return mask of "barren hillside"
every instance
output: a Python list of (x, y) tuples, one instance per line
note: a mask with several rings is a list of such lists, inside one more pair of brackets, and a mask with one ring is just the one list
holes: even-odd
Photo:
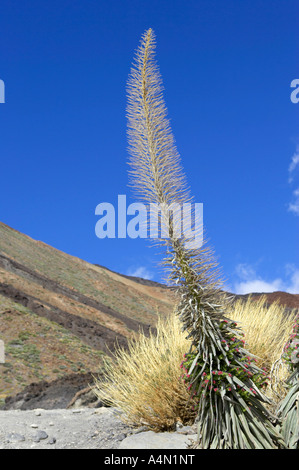
[(117, 274), (103, 267), (94, 265), (66, 254), (0, 223), (0, 337), (5, 343), (6, 360), (4, 364), (0, 364), (0, 400), (7, 396), (18, 392), (30, 383), (45, 380), (49, 381), (77, 373), (95, 372), (100, 369), (103, 355), (108, 354), (116, 344), (124, 346), (128, 338), (141, 329), (146, 332), (156, 324), (157, 312), (163, 314), (171, 311), (173, 304), (171, 293), (163, 286), (156, 283), (145, 282)]

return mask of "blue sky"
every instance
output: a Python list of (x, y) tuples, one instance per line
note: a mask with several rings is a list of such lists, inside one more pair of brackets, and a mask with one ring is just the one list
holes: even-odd
[(128, 183), (126, 123), (126, 83), (134, 53), (145, 30), (152, 26), (157, 38), (157, 57), (165, 88), (164, 96), (177, 146), (194, 199), (203, 204), (206, 231), (223, 271), (227, 288), (236, 293), (280, 290), (299, 293), (299, 259), (298, 244), (299, 210), (299, 104), (291, 101), (291, 81), (299, 78), (298, 1), (243, 1), (235, 0), (145, 1), (54, 0), (47, 2), (28, 0), (0, 0), (0, 78), (5, 84), (5, 103), (0, 104), (0, 155), (1, 161), (0, 220), (18, 230), (70, 254), (125, 274), (134, 274), (160, 281), (159, 252), (143, 239), (98, 239), (95, 234), (95, 207), (102, 202), (117, 204), (117, 195), (126, 194), (128, 204), (134, 201)]

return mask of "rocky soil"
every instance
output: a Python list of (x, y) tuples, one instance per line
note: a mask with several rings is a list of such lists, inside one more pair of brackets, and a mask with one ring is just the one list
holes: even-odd
[(120, 411), (115, 408), (100, 407), (96, 408), (80, 408), (43, 410), (45, 409), (0, 411), (0, 449), (185, 449), (196, 438), (195, 428), (188, 426), (178, 426), (174, 432), (156, 433), (149, 431), (144, 427), (138, 428), (131, 427), (122, 421)]
[(117, 448), (122, 440), (132, 433), (132, 429), (122, 423), (115, 409), (101, 408), (97, 409), (85, 408), (83, 409), (60, 409), (46, 410), (42, 409), (28, 410), (20, 410), (0, 411), (0, 449), (47, 449), (54, 448), (62, 449), (99, 448), (97, 449)]

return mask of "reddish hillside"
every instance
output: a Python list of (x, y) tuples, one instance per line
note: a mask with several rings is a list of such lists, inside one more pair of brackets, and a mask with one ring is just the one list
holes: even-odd
[(264, 295), (267, 299), (269, 303), (274, 303), (272, 302), (278, 301), (279, 304), (284, 306), (288, 308), (292, 308), (299, 309), (299, 294), (292, 294), (284, 292), (278, 291), (270, 293), (255, 293), (243, 295), (238, 295), (235, 297), (239, 298), (243, 298), (245, 299), (249, 297), (249, 295), (253, 298), (259, 298)]

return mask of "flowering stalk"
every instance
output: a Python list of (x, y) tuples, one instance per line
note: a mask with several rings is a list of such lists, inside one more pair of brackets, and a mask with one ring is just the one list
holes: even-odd
[(253, 356), (245, 350), (240, 330), (235, 323), (229, 320), (225, 315), (229, 301), (228, 297), (223, 294), (221, 277), (213, 252), (204, 242), (203, 246), (190, 248), (182, 234), (180, 238), (175, 236), (175, 214), (170, 215), (168, 208), (174, 204), (178, 206), (191, 200), (182, 168), (179, 155), (175, 147), (162, 94), (162, 79), (154, 59), (155, 41), (153, 30), (149, 29), (143, 36), (135, 58), (128, 84), (128, 134), (132, 185), (139, 195), (147, 204), (156, 204), (160, 206), (162, 218), (168, 229), (169, 238), (160, 241), (166, 252), (164, 264), (169, 270), (171, 283), (177, 287), (180, 299), (177, 308), (184, 330), (192, 340), (192, 346), (181, 366), (185, 369), (185, 379), (192, 395), (196, 398), (198, 418), (198, 448), (276, 448), (285, 444), (272, 423), (272, 417), (263, 404), (270, 401), (262, 391), (265, 381), (264, 372), (256, 366)]

